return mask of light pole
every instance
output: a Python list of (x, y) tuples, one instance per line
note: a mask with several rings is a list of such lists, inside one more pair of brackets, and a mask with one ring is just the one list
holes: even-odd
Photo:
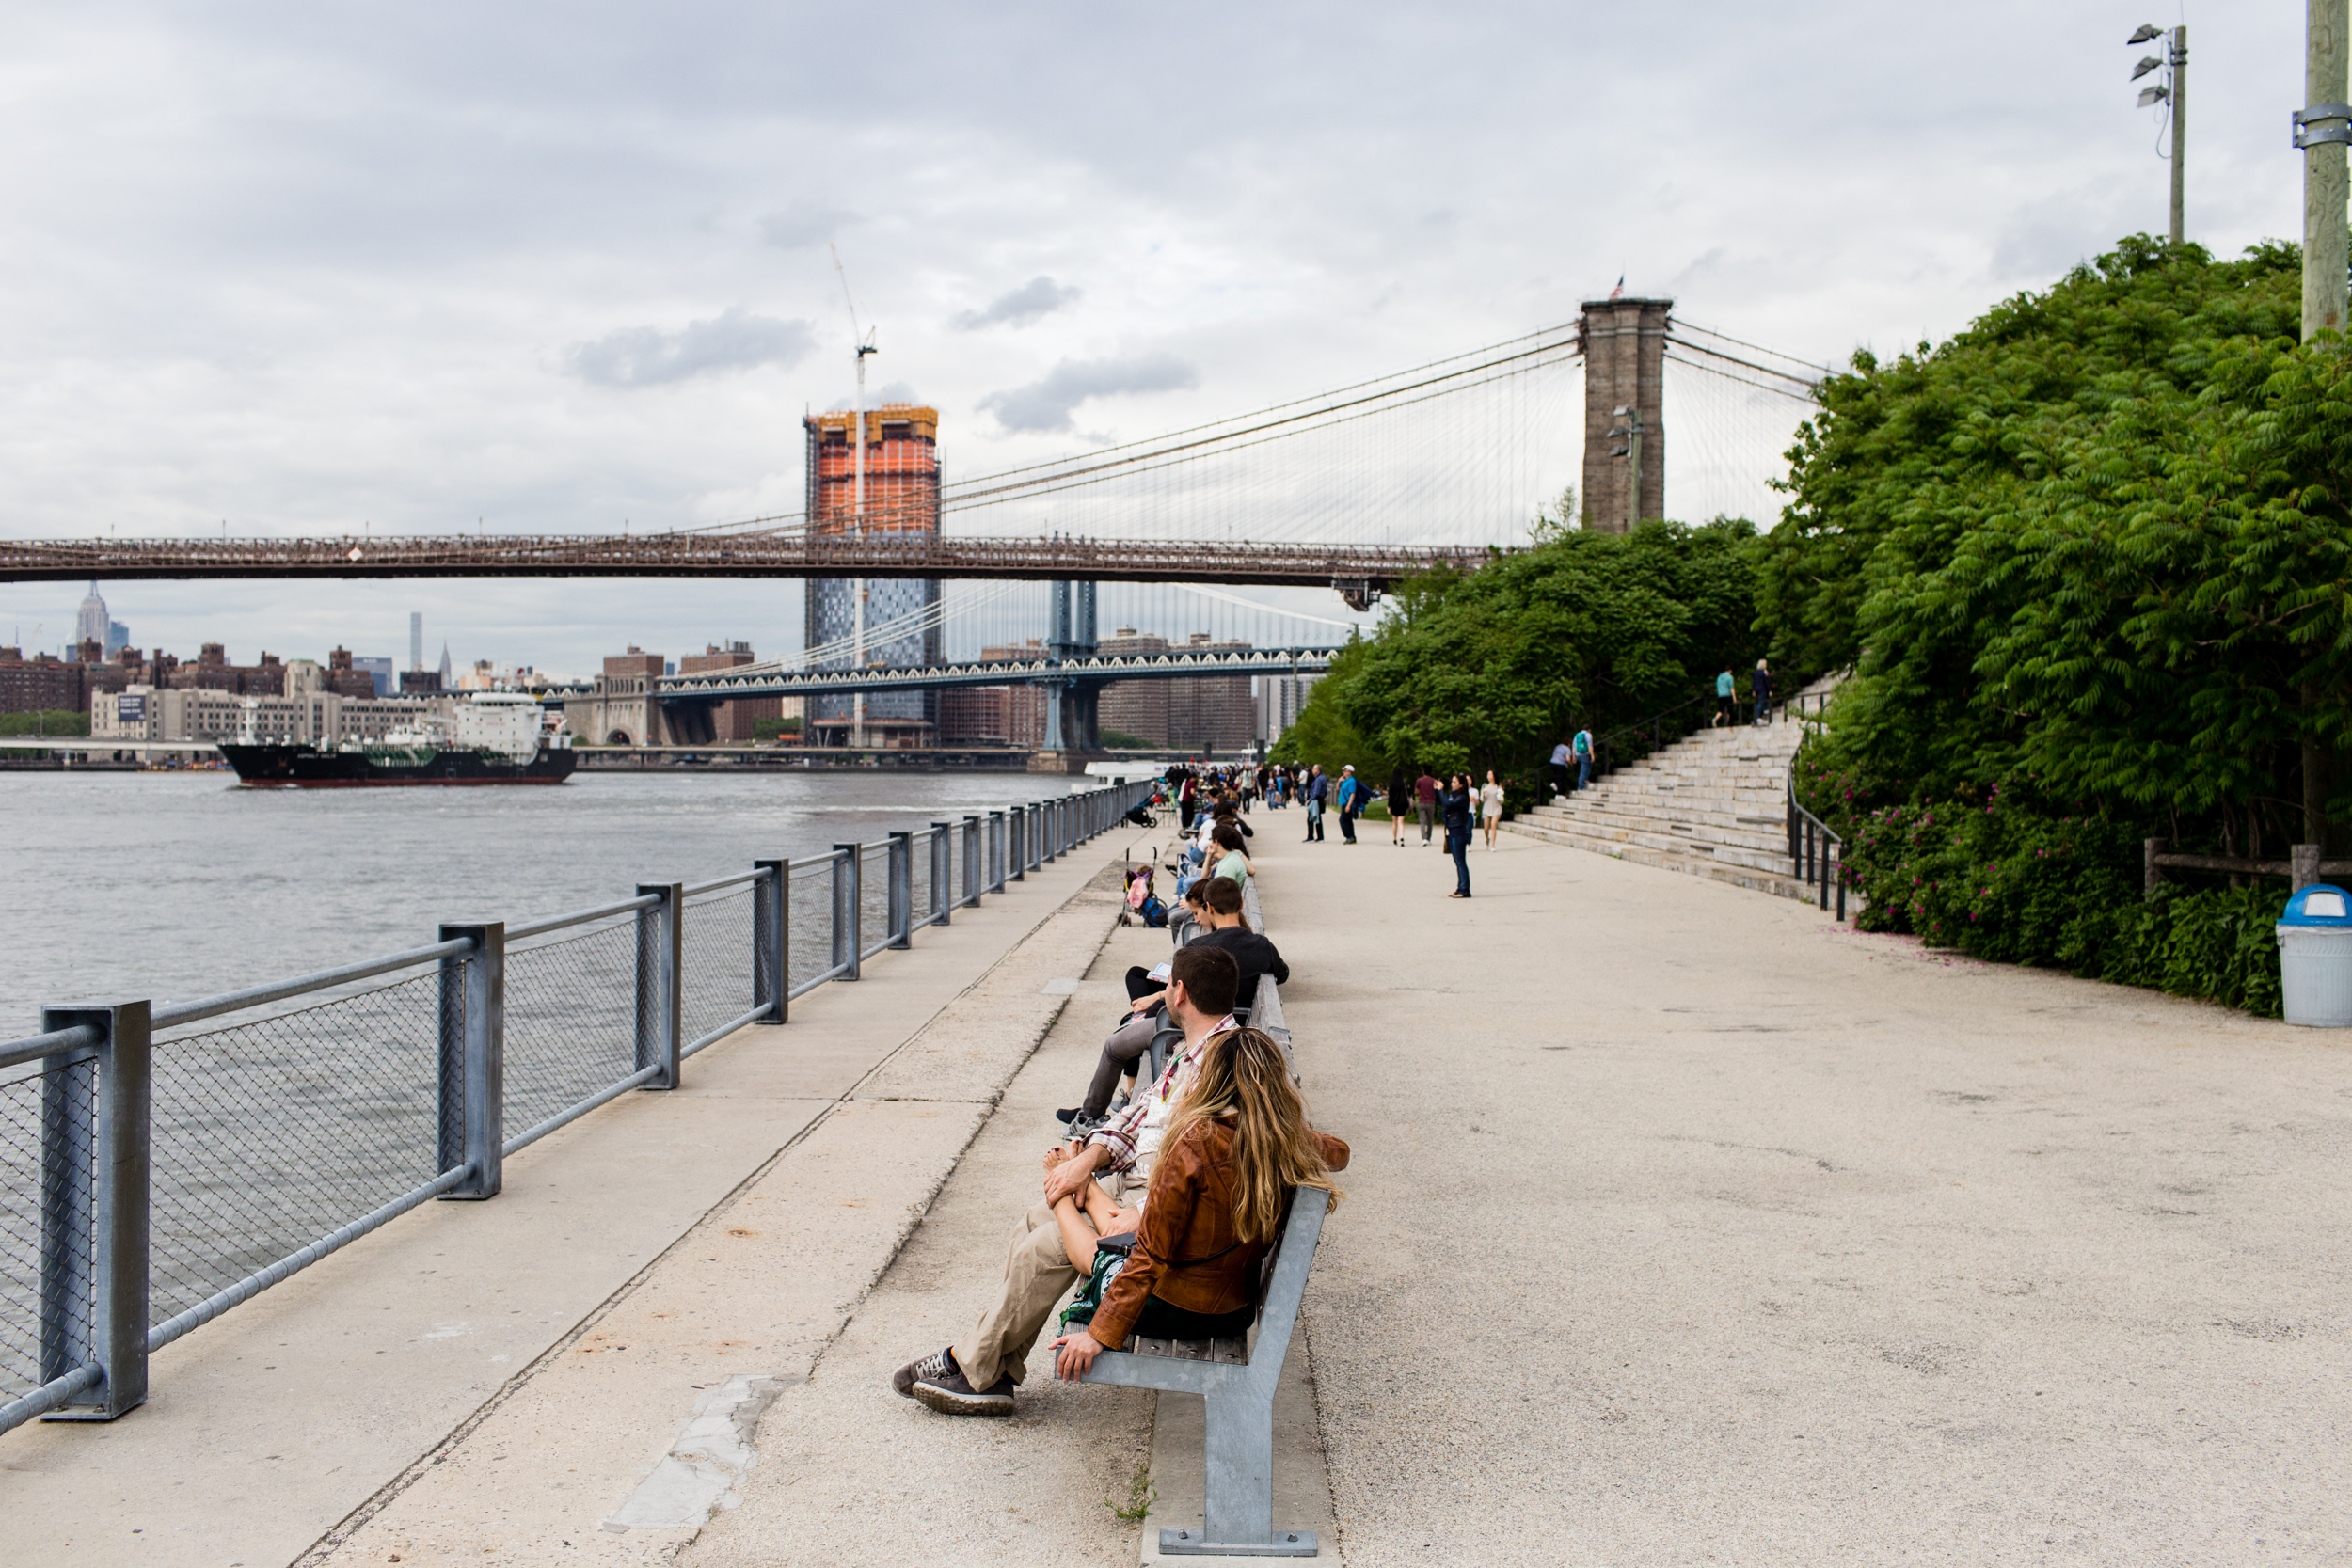
[(2160, 103), (2168, 106), (2170, 138), (2170, 207), (2169, 238), (2173, 245), (2182, 244), (2185, 234), (2185, 81), (2187, 57), (2186, 28), (2185, 24), (2167, 31), (2143, 23), (2126, 41), (2131, 46), (2163, 39), (2166, 46), (2163, 55), (2151, 55), (2138, 61), (2130, 79), (2136, 81), (2159, 69), (2166, 72), (2163, 82), (2141, 89), (2137, 102), (2139, 108)]

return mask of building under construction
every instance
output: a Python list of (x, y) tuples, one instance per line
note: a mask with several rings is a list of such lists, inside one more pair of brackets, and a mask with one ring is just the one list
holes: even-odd
[[(940, 471), (936, 438), (938, 413), (931, 407), (887, 404), (864, 415), (864, 494), (858, 503), (857, 414), (834, 411), (805, 418), (807, 531), (814, 536), (939, 532)], [(811, 578), (806, 594), (805, 644), (818, 669), (847, 669), (858, 664), (859, 581), (864, 588), (866, 665), (933, 664), (941, 658), (940, 584), (935, 578)], [(811, 743), (910, 747), (932, 744), (937, 733), (937, 693), (914, 691), (868, 694), (865, 699), (865, 736), (852, 736), (855, 699), (845, 696), (812, 697), (807, 702), (805, 730)]]

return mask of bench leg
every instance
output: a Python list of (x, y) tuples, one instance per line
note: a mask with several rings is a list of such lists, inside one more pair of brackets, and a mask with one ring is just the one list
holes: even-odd
[(1160, 1546), (1163, 1555), (1240, 1555), (1279, 1557), (1317, 1556), (1317, 1540), (1313, 1531), (1276, 1531), (1272, 1525), (1272, 1409), (1270, 1389), (1265, 1395), (1205, 1396), (1205, 1483), (1204, 1529), (1198, 1535), (1186, 1530), (1162, 1529)]

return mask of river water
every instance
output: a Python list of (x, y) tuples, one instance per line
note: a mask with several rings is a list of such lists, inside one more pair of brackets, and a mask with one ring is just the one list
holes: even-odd
[(441, 921), (532, 919), (629, 896), (639, 883), (701, 880), (749, 869), (755, 859), (794, 858), (1041, 798), (1067, 787), (1066, 781), (1013, 773), (816, 772), (763, 775), (580, 773), (563, 786), (461, 789), (250, 790), (222, 773), (14, 773), (0, 777), (0, 852), (8, 895), (0, 911), (0, 1040), (34, 1031), (41, 1004), (86, 998), (183, 1001), (434, 942)]

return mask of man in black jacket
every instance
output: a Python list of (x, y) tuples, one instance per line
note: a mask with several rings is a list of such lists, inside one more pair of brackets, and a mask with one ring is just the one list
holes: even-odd
[[(1165, 983), (1140, 966), (1131, 966), (1126, 978), (1131, 1003), (1128, 1020), (1106, 1039), (1083, 1105), (1057, 1113), (1077, 1137), (1104, 1120), (1120, 1080), (1135, 1074), (1156, 1032), (1165, 1025)], [(1186, 944), (1217, 946), (1232, 956), (1239, 969), (1238, 1003), (1250, 1004), (1259, 976), (1271, 974), (1278, 985), (1288, 983), (1291, 972), (1272, 942), (1249, 929), (1244, 917), (1242, 885), (1227, 877), (1210, 877), (1200, 886), (1206, 908), (1197, 935)]]

